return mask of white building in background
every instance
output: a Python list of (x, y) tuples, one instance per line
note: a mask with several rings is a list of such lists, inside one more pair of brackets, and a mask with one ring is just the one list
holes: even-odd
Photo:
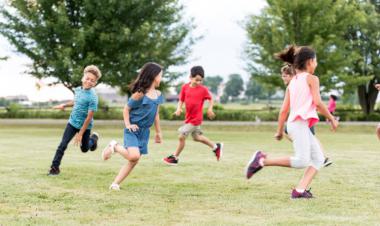
[(5, 96), (4, 99), (9, 101), (17, 103), (23, 106), (32, 106), (32, 103), (26, 95), (15, 95), (13, 96)]
[(119, 89), (111, 87), (107, 85), (98, 85), (95, 89), (98, 96), (106, 102), (110, 104), (124, 104), (127, 102), (128, 96), (126, 95), (122, 95), (119, 90)]

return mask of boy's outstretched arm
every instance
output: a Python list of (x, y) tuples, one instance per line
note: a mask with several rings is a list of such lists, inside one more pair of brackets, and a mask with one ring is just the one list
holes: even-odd
[(58, 109), (63, 110), (67, 107), (71, 107), (74, 106), (74, 101), (72, 100), (70, 101), (69, 101), (65, 103), (59, 105), (53, 106), (53, 109)]

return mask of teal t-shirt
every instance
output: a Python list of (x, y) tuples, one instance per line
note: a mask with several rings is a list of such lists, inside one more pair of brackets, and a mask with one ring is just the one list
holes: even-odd
[[(98, 102), (98, 98), (96, 93), (94, 89), (92, 88), (87, 90), (82, 88), (83, 87), (76, 87), (78, 88), (74, 88), (74, 105), (72, 111), (70, 115), (69, 122), (72, 126), (78, 129), (82, 127), (85, 120), (88, 114), (88, 110), (89, 111), (97, 112)], [(93, 125), (93, 119), (92, 119), (87, 129), (91, 129)]]

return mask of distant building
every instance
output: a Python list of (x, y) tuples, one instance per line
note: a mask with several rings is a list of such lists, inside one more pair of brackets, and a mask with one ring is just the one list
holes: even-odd
[(127, 95), (121, 95), (119, 90), (115, 88), (108, 86), (102, 85), (104, 86), (99, 86), (95, 88), (98, 96), (108, 103), (117, 104), (125, 104), (128, 98)]
[(13, 96), (7, 96), (3, 98), (6, 100), (12, 102), (17, 103), (23, 106), (32, 106), (32, 103), (26, 95), (17, 95)]

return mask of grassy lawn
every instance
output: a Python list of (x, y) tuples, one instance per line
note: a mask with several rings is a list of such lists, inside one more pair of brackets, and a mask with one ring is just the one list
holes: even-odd
[(60, 176), (54, 177), (45, 176), (62, 134), (65, 124), (43, 125), (0, 125), (0, 225), (230, 225), (378, 225), (380, 221), (380, 157), (379, 142), (373, 133), (374, 127), (343, 127), (333, 135), (322, 123), (317, 128), (317, 134), (334, 164), (322, 170), (313, 183), (312, 190), (316, 198), (312, 200), (290, 200), (290, 191), (302, 175), (302, 170), (282, 168), (265, 168), (248, 181), (244, 178), (243, 171), (254, 150), (259, 149), (266, 151), (272, 156), (292, 155), (291, 145), (288, 141), (276, 142), (273, 137), (275, 127), (267, 126), (254, 127), (238, 126), (204, 126), (204, 131), (207, 136), (216, 141), (222, 140), (225, 145), (225, 154), (221, 162), (217, 162), (207, 147), (189, 140), (177, 167), (170, 167), (163, 164), (161, 159), (172, 152), (177, 145), (176, 132), (177, 127), (163, 125), (164, 143), (160, 145), (150, 144), (150, 154), (142, 158), (138, 166), (122, 185), (122, 190), (118, 192), (108, 190), (109, 185), (125, 160), (115, 154), (107, 163), (100, 160), (100, 151), (112, 137), (122, 141), (122, 126), (97, 126), (96, 130), (101, 134), (100, 149), (90, 153), (81, 153), (79, 149), (70, 144), (62, 163)]

